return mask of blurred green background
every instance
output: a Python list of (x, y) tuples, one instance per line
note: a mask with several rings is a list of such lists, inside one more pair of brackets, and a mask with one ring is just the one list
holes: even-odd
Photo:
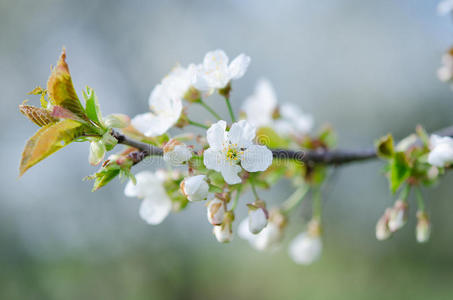
[[(413, 206), (409, 224), (391, 240), (378, 243), (374, 237), (375, 222), (393, 200), (381, 171), (384, 164), (377, 162), (362, 163), (335, 170), (325, 192), (325, 229), (323, 258), (309, 267), (295, 265), (287, 255), (286, 244), (302, 228), (308, 213), (303, 209), (295, 213), (282, 250), (273, 254), (256, 252), (238, 237), (229, 245), (219, 245), (212, 235), (202, 204), (191, 205), (185, 212), (172, 215), (157, 227), (146, 225), (138, 216), (139, 200), (123, 197), (123, 186), (118, 181), (95, 193), (91, 193), (91, 184), (80, 180), (96, 170), (87, 163), (87, 144), (74, 144), (49, 158), (18, 180), (18, 165), (23, 144), (37, 128), (19, 113), (17, 105), (27, 98), (39, 101), (25, 94), (35, 87), (46, 82), (50, 65), (55, 63), (63, 44), (67, 47), (68, 61), (77, 91), (89, 84), (98, 93), (104, 114), (121, 111), (132, 116), (146, 110), (149, 91), (178, 62), (184, 65), (201, 61), (205, 52), (221, 47), (232, 57), (243, 52), (253, 57), (246, 77), (234, 83), (233, 106), (238, 110), (245, 97), (252, 93), (256, 80), (264, 75), (274, 83), (279, 100), (297, 103), (306, 111), (313, 114), (318, 126), (327, 121), (338, 131), (340, 147), (368, 147), (378, 137), (390, 131), (401, 139), (419, 123), (432, 130), (453, 124), (453, 95), (451, 89), (437, 80), (436, 73), (442, 53), (453, 43), (453, 25), (451, 18), (436, 16), (437, 1), (362, 1), (358, 0), (290, 1), (198, 1), (0, 0), (0, 85), (2, 104), (0, 112), (0, 153), (2, 168), (0, 186), (0, 299), (413, 299), (453, 299), (453, 206), (450, 187), (453, 178), (450, 174), (435, 188), (424, 191), (433, 223), (433, 234), (430, 243), (419, 245), (415, 242)], [(278, 202), (291, 193), (288, 183), (284, 183), (263, 194), (266, 200)], [(159, 162), (153, 161), (136, 169), (154, 168)], [(244, 208), (238, 220), (246, 214)]]

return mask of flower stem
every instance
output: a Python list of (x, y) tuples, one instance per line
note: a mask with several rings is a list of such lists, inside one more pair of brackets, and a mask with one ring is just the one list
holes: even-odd
[(296, 207), (301, 203), (309, 189), (309, 185), (304, 184), (303, 185), (296, 189), (290, 196), (282, 205), (282, 209), (283, 213), (287, 214), (289, 213)]
[(313, 200), (313, 218), (316, 219), (320, 220), (321, 219), (322, 211), (322, 205), (321, 190), (322, 189), (318, 188), (314, 191)]
[(236, 209), (238, 202), (241, 191), (242, 188), (240, 186), (236, 191), (235, 197), (232, 204), (231, 210), (234, 211)]
[(212, 115), (218, 120), (221, 120), (222, 119), (208, 104), (201, 99), (200, 100), (200, 101), (196, 103), (198, 103), (208, 111)]
[(411, 190), (411, 187), (408, 183), (401, 192), (399, 197), (401, 201), (405, 202), (407, 199)]
[(249, 180), (251, 187), (253, 193), (256, 200), (259, 200), (259, 197), (257, 193), (254, 181), (254, 178), (251, 176), (249, 179)]
[(418, 206), (418, 210), (423, 212), (424, 210), (425, 212), (425, 206), (423, 197), (419, 188), (415, 188), (415, 193), (417, 201)]
[(231, 119), (231, 120), (233, 123), (236, 122), (236, 119), (233, 111), (232, 108), (230, 101), (228, 97), (225, 97), (226, 104), (228, 108)]
[(206, 129), (210, 128), (208, 126), (191, 120), (187, 121), (189, 122), (189, 124), (194, 126)]

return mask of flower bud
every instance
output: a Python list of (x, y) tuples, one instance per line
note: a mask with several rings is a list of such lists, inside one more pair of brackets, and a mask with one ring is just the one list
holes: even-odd
[(385, 212), (378, 221), (376, 225), (376, 236), (377, 240), (384, 240), (388, 239), (391, 235), (392, 233), (389, 228), (389, 220), (392, 209), (391, 208), (387, 208)]
[(321, 232), (321, 228), (320, 224), (318, 220), (311, 220), (308, 226), (308, 230), (300, 234), (290, 243), (289, 250), (289, 254), (292, 259), (298, 264), (308, 265), (319, 259), (321, 255), (322, 249), (322, 241), (320, 236)]
[(110, 132), (106, 132), (102, 137), (102, 141), (104, 144), (107, 151), (109, 151), (111, 150), (117, 145), (118, 141), (117, 139), (110, 134)]
[(222, 224), (217, 226), (214, 226), (213, 231), (214, 234), (217, 240), (221, 243), (226, 243), (230, 242), (233, 238), (232, 229), (232, 223), (234, 219), (234, 213), (230, 211), (225, 213), (225, 216)]
[(417, 219), (418, 221), (416, 227), (416, 238), (419, 243), (424, 243), (428, 241), (430, 236), (431, 231), (431, 227), (429, 219), (427, 214), (426, 213), (422, 211), (418, 211), (417, 214)]
[(260, 201), (257, 203), (258, 201), (253, 204), (248, 205), (249, 209), (248, 214), (248, 221), (250, 233), (257, 234), (264, 228), (265, 228), (268, 222), (268, 213), (264, 206), (264, 202)]
[(181, 191), (188, 199), (190, 201), (199, 201), (206, 200), (208, 194), (209, 186), (205, 180), (206, 175), (195, 175), (197, 176), (188, 177), (183, 180), (180, 185)]
[(180, 165), (186, 162), (192, 157), (192, 153), (188, 146), (176, 140), (170, 140), (163, 148), (163, 153), (164, 151), (163, 157), (164, 161), (165, 161), (173, 165)]
[(397, 200), (391, 210), (388, 223), (388, 226), (391, 232), (395, 232), (400, 229), (406, 224), (407, 220), (408, 209), (408, 205), (405, 201), (399, 200)]
[(106, 150), (105, 146), (102, 141), (98, 140), (97, 141), (93, 141), (90, 143), (89, 162), (93, 166), (97, 165), (103, 160)]
[(209, 202), (207, 210), (207, 216), (210, 223), (214, 225), (219, 225), (223, 222), (225, 214), (225, 206), (223, 201), (216, 198), (215, 198)]
[(195, 88), (192, 86), (191, 85), (185, 94), (184, 94), (183, 98), (187, 101), (193, 103), (199, 102), (201, 98), (201, 96), (200, 91), (199, 91)]
[(103, 120), (105, 125), (109, 128), (123, 128), (127, 127), (130, 123), (130, 119), (127, 115), (123, 114), (113, 114), (106, 116)]

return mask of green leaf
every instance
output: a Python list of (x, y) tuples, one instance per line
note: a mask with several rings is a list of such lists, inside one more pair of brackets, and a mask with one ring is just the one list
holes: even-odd
[(121, 173), (121, 169), (117, 168), (113, 169), (102, 169), (98, 172), (93, 175), (89, 176), (84, 179), (93, 179), (95, 180), (92, 191), (96, 191), (107, 184), (117, 176)]
[(29, 105), (21, 104), (23, 105), (19, 105), (19, 108), (20, 112), (37, 125), (41, 127), (54, 123), (55, 123), (59, 120), (52, 116), (51, 112), (46, 109), (30, 105)]
[(329, 148), (334, 148), (337, 142), (337, 138), (335, 132), (331, 126), (329, 125), (324, 125), (320, 131), (318, 135), (318, 137), (319, 141), (320, 141)]
[(86, 102), (86, 112), (88, 117), (99, 126), (104, 127), (102, 123), (102, 115), (100, 111), (100, 107), (97, 96), (96, 95), (93, 89), (89, 87), (86, 87), (86, 92), (82, 91), (83, 96)]
[(270, 148), (285, 148), (289, 146), (289, 142), (283, 138), (278, 135), (272, 128), (268, 127), (261, 127), (257, 129), (256, 136), (256, 140), (258, 144), (264, 145)]
[(391, 160), (389, 165), (390, 169), (390, 189), (394, 194), (398, 190), (402, 183), (409, 177), (411, 173), (411, 169), (406, 158), (405, 154), (402, 152), (396, 152)]
[(88, 119), (75, 91), (72, 81), (68, 66), (65, 60), (66, 58), (66, 53), (64, 48), (57, 64), (53, 69), (47, 83), (47, 89), (50, 99), (51, 104), (61, 106), (69, 110), (77, 115), (83, 119), (87, 120)]
[(376, 145), (377, 152), (378, 156), (385, 159), (389, 159), (393, 157), (394, 153), (394, 143), (393, 138), (391, 134), (389, 134), (385, 136), (376, 141), (375, 145)]
[(70, 143), (82, 134), (82, 124), (78, 122), (68, 119), (66, 119), (59, 122), (47, 125), (43, 127), (35, 133), (35, 135), (28, 140), (24, 149), (20, 165), (20, 176), (22, 176), (28, 169), (47, 157)]

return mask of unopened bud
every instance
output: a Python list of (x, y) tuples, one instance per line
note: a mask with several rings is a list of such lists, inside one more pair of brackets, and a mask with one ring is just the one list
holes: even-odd
[(321, 225), (318, 219), (312, 219), (308, 225), (307, 231), (300, 234), (290, 243), (289, 250), (289, 254), (292, 259), (299, 264), (307, 265), (312, 263), (320, 258), (322, 251), (321, 229)]
[(264, 206), (264, 202), (260, 201), (258, 203), (258, 201), (253, 204), (248, 205), (249, 209), (248, 214), (248, 219), (249, 229), (251, 233), (256, 234), (257, 234), (262, 231), (262, 229), (266, 227), (268, 222), (268, 213)]
[(232, 227), (232, 223), (234, 219), (234, 213), (230, 211), (225, 213), (224, 219), (222, 224), (217, 226), (214, 226), (213, 231), (214, 234), (217, 240), (221, 243), (226, 243), (230, 242), (233, 238)]
[(376, 225), (376, 236), (377, 240), (384, 240), (388, 239), (391, 235), (392, 233), (389, 228), (389, 223), (390, 215), (392, 210), (391, 208), (387, 208), (385, 212), (378, 221)]
[(388, 226), (391, 232), (395, 232), (400, 229), (406, 224), (407, 220), (408, 209), (408, 205), (405, 201), (399, 200), (397, 200), (391, 210), (389, 219)]
[(424, 243), (428, 241), (430, 237), (431, 229), (431, 225), (428, 216), (425, 212), (421, 211), (417, 211), (417, 217), (416, 234), (416, 238), (419, 243)]
[(180, 185), (181, 191), (188, 199), (190, 201), (199, 201), (206, 200), (208, 194), (209, 186), (205, 180), (206, 175), (198, 175), (196, 176), (188, 177), (183, 180)]
[(223, 201), (216, 198), (215, 198), (209, 202), (207, 210), (207, 216), (210, 223), (214, 225), (219, 225), (223, 222), (225, 214), (225, 206)]
[(107, 116), (103, 119), (105, 125), (109, 128), (124, 128), (130, 125), (130, 119), (127, 115), (123, 114), (112, 114)]
[(119, 141), (108, 132), (102, 136), (102, 141), (105, 146), (106, 150), (109, 151), (113, 149), (116, 145), (118, 142)]
[(103, 160), (106, 150), (105, 146), (102, 141), (98, 140), (97, 141), (93, 141), (90, 143), (89, 162), (93, 166), (97, 165)]
[(186, 145), (174, 139), (167, 142), (163, 148), (163, 153), (164, 151), (163, 157), (164, 161), (165, 161), (173, 165), (180, 165), (186, 162), (192, 157), (192, 153), (189, 147)]

